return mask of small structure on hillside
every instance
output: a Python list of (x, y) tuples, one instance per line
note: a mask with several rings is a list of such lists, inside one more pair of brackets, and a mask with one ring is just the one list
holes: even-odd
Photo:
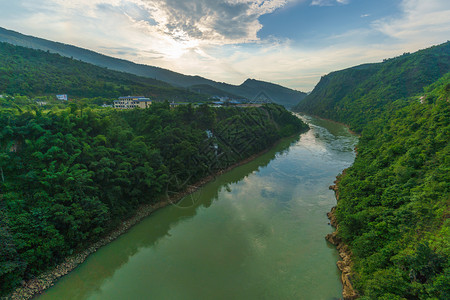
[(44, 106), (48, 104), (47, 103), (46, 101), (36, 100), (36, 105), (40, 106)]
[(118, 100), (114, 100), (114, 108), (119, 109), (124, 109), (143, 108), (147, 108), (151, 105), (152, 101), (150, 99), (143, 96), (127, 96), (125, 97), (119, 97)]
[(188, 105), (191, 104), (192, 106), (192, 103), (186, 102), (175, 102), (173, 101), (168, 104), (170, 104), (170, 108), (173, 108), (184, 105)]
[(60, 95), (56, 95), (56, 98), (59, 100), (64, 101), (68, 101), (68, 95), (66, 94), (58, 94)]

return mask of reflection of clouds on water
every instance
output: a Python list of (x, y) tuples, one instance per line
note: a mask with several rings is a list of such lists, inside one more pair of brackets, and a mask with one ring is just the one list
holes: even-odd
[[(310, 123), (312, 129), (301, 136), (300, 140), (285, 151), (276, 155), (276, 159), (271, 161), (268, 165), (257, 169), (240, 181), (221, 188), (216, 203), (206, 210), (208, 214), (215, 211), (226, 219), (226, 224), (219, 226), (216, 219), (211, 219), (208, 223), (212, 233), (221, 232), (220, 248), (234, 247), (233, 251), (245, 252), (245, 256), (240, 256), (239, 262), (246, 271), (257, 271), (261, 286), (267, 288), (276, 283), (272, 279), (275, 275), (289, 283), (295, 278), (293, 268), (301, 269), (303, 265), (308, 264), (305, 260), (324, 259), (320, 255), (312, 257), (311, 251), (317, 251), (316, 243), (323, 242), (323, 236), (317, 236), (317, 226), (322, 225), (326, 228), (327, 220), (325, 214), (335, 202), (334, 195), (328, 188), (337, 174), (352, 163), (354, 155), (352, 151), (356, 139), (344, 130), (338, 133)], [(192, 227), (193, 232), (199, 230)], [(234, 245), (237, 240), (240, 245)], [(272, 257), (269, 262), (266, 257)], [(201, 253), (203, 257), (208, 253)]]
[[(352, 163), (354, 156), (351, 150), (356, 140), (343, 126), (307, 117), (311, 130), (294, 143), (288, 142), (282, 149), (290, 146), (288, 150), (260, 157), (253, 162), (235, 169), (218, 178), (178, 204), (185, 209), (173, 206), (159, 211), (113, 243), (100, 250), (105, 254), (89, 258), (91, 262), (100, 257), (98, 264), (108, 269), (108, 274), (99, 276), (97, 280), (85, 271), (81, 277), (92, 285), (91, 290), (85, 293), (93, 298), (114, 299), (125, 299), (142, 289), (141, 295), (133, 298), (176, 299), (211, 299), (226, 295), (241, 299), (330, 299), (340, 294), (341, 286), (338, 275), (332, 272), (337, 256), (336, 250), (327, 247), (323, 237), (331, 231), (325, 214), (335, 203), (334, 194), (328, 188), (337, 174)], [(87, 288), (75, 284), (74, 290)], [(73, 274), (84, 269), (81, 265)]]

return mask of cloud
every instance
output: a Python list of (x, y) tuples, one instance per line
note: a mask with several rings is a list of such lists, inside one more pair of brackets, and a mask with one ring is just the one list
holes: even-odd
[(258, 19), (263, 15), (271, 13), (289, 3), (301, 2), (305, 0), (82, 0), (76, 1), (54, 0), (40, 0), (32, 1), (18, 0), (13, 4), (6, 0), (1, 1), (6, 3), (2, 7), (15, 6), (27, 11), (28, 19), (24, 22), (36, 21), (41, 17), (52, 17), (43, 24), (52, 22), (56, 25), (61, 22), (65, 22), (64, 26), (87, 25), (82, 23), (92, 21), (101, 17), (107, 17), (106, 22), (113, 17), (121, 24), (127, 18), (128, 26), (155, 35), (161, 35), (179, 42), (195, 40), (211, 44), (231, 44), (253, 42), (258, 41), (257, 33), (262, 27)]
[(346, 5), (350, 3), (350, 0), (313, 0), (310, 5), (313, 6), (332, 6), (340, 4), (342, 5)]
[[(270, 13), (277, 9), (282, 7), (292, 0), (205, 0), (134, 0), (146, 9), (151, 19), (156, 25), (148, 23), (146, 24), (154, 30), (158, 30), (162, 34), (180, 41), (184, 41), (192, 39), (200, 40), (204, 43), (225, 44), (251, 42), (258, 40), (257, 33), (262, 27), (258, 19), (262, 15)], [(134, 22), (147, 21), (139, 17), (137, 18), (131, 16)]]
[(425, 1), (415, 0), (403, 0), (401, 4), (402, 14), (400, 17), (392, 18), (386, 18), (378, 20), (373, 23), (373, 28), (387, 36), (395, 39), (400, 42), (412, 44), (426, 44), (443, 42), (448, 39), (450, 30), (450, 2), (446, 0), (429, 0)]

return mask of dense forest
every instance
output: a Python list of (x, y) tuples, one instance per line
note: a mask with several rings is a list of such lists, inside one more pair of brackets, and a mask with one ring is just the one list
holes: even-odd
[(85, 98), (104, 97), (115, 98), (128, 95), (143, 95), (154, 100), (200, 102), (208, 100), (210, 96), (193, 92), (182, 88), (176, 88), (162, 81), (111, 70), (52, 53), (16, 46), (6, 43), (0, 43), (0, 91), (9, 95), (19, 94), (29, 96), (37, 96), (61, 94), (67, 94), (72, 98)]
[[(349, 247), (352, 253), (352, 282), (364, 299), (450, 299), (450, 224), (449, 220), (450, 188), (450, 112), (449, 108), (450, 94), (450, 73), (439, 75), (449, 71), (450, 42), (442, 45), (389, 60), (381, 64), (358, 67), (331, 74), (323, 78), (317, 89), (305, 103), (299, 105), (298, 109), (343, 122), (361, 133), (355, 163), (337, 178), (339, 199), (335, 215), (338, 223), (337, 234)], [(374, 81), (372, 91), (366, 78), (359, 81), (355, 78), (362, 73), (367, 73), (366, 77)], [(318, 95), (324, 95), (324, 99), (318, 100)]]
[(339, 224), (338, 233), (352, 248), (356, 288), (369, 299), (450, 299), (450, 224), (449, 220), (450, 178), (450, 111), (449, 107), (450, 91), (450, 74), (429, 89), (425, 100), (415, 96), (409, 100), (397, 100), (387, 107), (385, 113), (367, 126), (363, 131), (358, 147), (358, 156), (353, 166), (349, 168), (339, 181), (339, 200), (336, 215)]
[(415, 53), (406, 53), (396, 58), (388, 59), (381, 63), (369, 64), (362, 65), (339, 71), (333, 72), (323, 77), (311, 93), (292, 110), (319, 116), (348, 124), (357, 132), (361, 132), (365, 125), (382, 114), (387, 105), (398, 99), (412, 96), (422, 92), (424, 86), (431, 84), (450, 71), (450, 41), (443, 44), (419, 51)]
[(21, 110), (17, 108), (5, 108), (0, 111), (0, 185), (1, 191), (0, 214), (0, 292), (4, 295), (24, 279), (31, 278), (61, 261), (64, 257), (82, 249), (115, 227), (122, 220), (132, 215), (140, 205), (160, 201), (167, 195), (183, 190), (186, 186), (268, 148), (279, 139), (309, 129), (306, 125), (281, 106), (273, 104), (256, 108), (212, 108), (206, 105), (195, 107), (190, 105), (171, 108), (168, 102), (152, 104), (151, 108), (120, 111), (109, 109), (81, 109), (76, 104), (61, 110), (44, 111), (37, 108), (33, 110)]

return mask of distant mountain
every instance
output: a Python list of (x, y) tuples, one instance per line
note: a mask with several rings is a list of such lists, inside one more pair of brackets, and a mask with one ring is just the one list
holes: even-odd
[[(303, 99), (306, 95), (305, 93), (286, 88), (279, 85), (266, 82), (249, 79), (239, 86), (216, 82), (199, 76), (193, 76), (185, 75), (162, 68), (134, 63), (126, 60), (115, 58), (74, 46), (25, 35), (9, 30), (0, 27), (0, 41), (20, 46), (52, 52), (103, 67), (163, 81), (175, 86), (195, 89), (202, 85), (202, 91), (209, 91), (210, 95), (221, 93), (225, 95), (235, 95), (242, 98), (252, 99), (263, 91), (276, 103), (281, 104), (287, 107), (291, 107)], [(212, 88), (205, 87), (209, 84)]]
[(230, 93), (207, 84), (201, 84), (197, 85), (189, 86), (189, 90), (198, 93), (206, 94), (218, 97), (222, 97), (236, 99), (242, 98), (244, 97), (240, 96)]
[(244, 83), (239, 86), (234, 86), (221, 83), (218, 84), (221, 89), (229, 91), (232, 93), (243, 96), (248, 99), (252, 100), (256, 97), (262, 92), (270, 97), (273, 102), (280, 104), (288, 108), (290, 108), (305, 98), (307, 94), (305, 93), (286, 88), (279, 85), (262, 81), (251, 79), (247, 79)]
[(108, 98), (116, 98), (121, 96), (134, 94), (148, 96), (155, 100), (184, 101), (196, 102), (201, 101), (207, 101), (210, 97), (204, 94), (200, 94), (178, 87), (174, 87), (167, 83), (157, 80), (132, 74), (111, 70), (91, 64), (52, 53), (14, 45), (8, 43), (0, 42), (0, 93), (17, 94), (32, 96), (67, 94), (72, 98), (93, 98), (97, 97)]
[(323, 77), (311, 93), (292, 110), (294, 110), (327, 118), (346, 123), (359, 131), (371, 120), (372, 120), (385, 109), (386, 105), (396, 100), (414, 95), (423, 91), (424, 87), (434, 82), (450, 70), (450, 41), (446, 43), (413, 53), (406, 53), (398, 57), (386, 60), (381, 63), (366, 64), (339, 71), (333, 72)]

